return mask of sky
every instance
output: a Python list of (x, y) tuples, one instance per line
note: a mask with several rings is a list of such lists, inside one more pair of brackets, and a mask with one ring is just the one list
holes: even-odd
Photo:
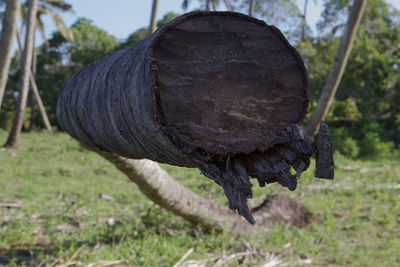
[[(114, 36), (119, 40), (124, 40), (130, 34), (139, 28), (149, 24), (151, 10), (152, 0), (64, 0), (73, 6), (75, 11), (73, 14), (65, 13), (61, 14), (68, 26), (70, 26), (80, 17), (85, 17), (91, 19), (96, 26), (107, 31), (110, 34)], [(181, 7), (182, 0), (159, 0), (159, 5), (157, 15), (157, 19), (161, 18), (168, 12), (172, 11), (178, 13), (184, 13)], [(312, 30), (315, 31), (315, 27), (323, 7), (321, 1), (309, 1), (307, 15), (307, 21)], [(50, 38), (52, 32), (56, 30), (50, 18), (44, 18), (46, 29), (46, 36)], [(198, 0), (191, 0), (188, 10), (189, 11), (200, 6)], [(390, 0), (388, 1), (398, 9), (400, 9), (400, 0)], [(301, 11), (303, 8), (304, 0), (296, 0)], [(41, 45), (42, 41), (38, 33), (37, 45)]]

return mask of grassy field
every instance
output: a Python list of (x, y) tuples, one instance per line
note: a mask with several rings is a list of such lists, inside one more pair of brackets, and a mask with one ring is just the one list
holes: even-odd
[[(251, 202), (255, 205), (263, 200), (267, 195), (283, 191), (306, 205), (314, 214), (313, 222), (302, 230), (289, 225), (276, 225), (252, 236), (240, 237), (228, 232), (218, 232), (204, 233), (182, 219), (157, 207), (139, 192), (136, 186), (104, 160), (93, 153), (84, 150), (73, 140), (65, 134), (30, 133), (22, 135), (18, 150), (0, 150), (0, 265), (21, 266), (54, 266), (58, 265), (97, 266), (125, 265), (134, 266), (173, 266), (190, 248), (194, 249), (186, 261), (223, 266), (255, 265), (273, 261), (277, 264), (271, 266), (354, 266), (400, 266), (400, 171), (399, 160), (386, 161), (354, 161), (340, 157), (336, 158), (336, 177), (334, 181), (313, 179), (313, 167), (303, 175), (296, 191), (289, 192), (278, 185), (270, 185), (265, 188), (254, 187), (255, 197)], [(195, 191), (226, 205), (226, 200), (221, 189), (194, 169), (177, 168), (165, 165), (166, 169), (181, 182)], [(0, 144), (5, 142), (6, 132), (0, 130)]]

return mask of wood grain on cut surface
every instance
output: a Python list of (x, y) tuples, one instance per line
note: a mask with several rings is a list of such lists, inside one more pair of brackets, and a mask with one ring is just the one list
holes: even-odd
[(158, 92), (166, 127), (184, 144), (218, 154), (233, 153), (245, 153), (270, 146), (265, 137), (273, 135), (290, 125), (302, 121), (305, 115), (308, 103), (307, 86), (307, 78), (302, 60), (297, 53), (277, 29), (259, 21), (236, 16), (218, 16), (199, 15), (168, 28), (158, 38), (153, 48), (158, 82)]

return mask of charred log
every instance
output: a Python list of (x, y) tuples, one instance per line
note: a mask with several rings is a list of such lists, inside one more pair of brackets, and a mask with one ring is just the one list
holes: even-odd
[[(65, 85), (59, 98), (57, 114), (61, 126), (72, 136), (88, 147), (134, 159), (146, 158), (159, 162), (188, 167), (197, 167), (207, 176), (223, 187), (231, 210), (245, 217), (251, 223), (255, 223), (247, 204), (247, 199), (252, 197), (250, 177), (256, 178), (261, 186), (275, 181), (291, 190), (295, 190), (300, 173), (308, 168), (313, 150), (312, 139), (304, 134), (299, 124), (305, 116), (308, 104), (308, 82), (303, 60), (278, 29), (261, 21), (242, 14), (230, 12), (192, 12), (176, 18), (133, 47), (115, 52), (91, 64), (72, 76)], [(297, 174), (291, 173), (292, 167)]]

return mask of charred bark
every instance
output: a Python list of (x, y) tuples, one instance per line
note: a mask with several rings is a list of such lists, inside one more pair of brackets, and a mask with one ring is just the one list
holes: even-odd
[[(312, 138), (304, 134), (299, 124), (305, 116), (308, 104), (308, 82), (303, 60), (278, 29), (261, 21), (242, 14), (230, 12), (192, 12), (176, 18), (133, 47), (115, 52), (88, 66), (72, 76), (64, 86), (59, 99), (57, 113), (60, 124), (67, 132), (86, 146), (133, 159), (145, 158), (178, 166), (197, 167), (207, 176), (223, 187), (231, 210), (245, 217), (249, 222), (255, 223), (247, 204), (247, 199), (252, 197), (250, 177), (256, 178), (261, 186), (275, 181), (291, 190), (295, 190), (300, 173), (308, 168), (313, 150)], [(291, 173), (292, 167), (297, 173)]]

